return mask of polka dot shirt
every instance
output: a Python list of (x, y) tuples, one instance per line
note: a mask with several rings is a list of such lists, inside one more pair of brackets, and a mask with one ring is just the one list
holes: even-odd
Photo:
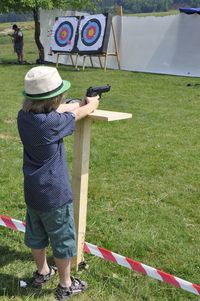
[(68, 112), (60, 114), (54, 110), (47, 114), (42, 114), (26, 113), (20, 109), (17, 119), (19, 134), (24, 147), (23, 162), (24, 184), (24, 194), (27, 205), (34, 209), (44, 211), (49, 211), (57, 208), (73, 200), (67, 164), (65, 149), (63, 141), (63, 137), (67, 136), (72, 134), (75, 128), (75, 117), (73, 113)]

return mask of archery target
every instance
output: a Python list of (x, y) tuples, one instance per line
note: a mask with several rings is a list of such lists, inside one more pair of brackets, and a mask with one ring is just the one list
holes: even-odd
[[(108, 37), (110, 32), (111, 22), (112, 21), (108, 22), (108, 14), (99, 14), (95, 15), (85, 16), (80, 20), (79, 28), (79, 31), (77, 45), (77, 50), (79, 54), (96, 53), (100, 53), (104, 52), (107, 47), (108, 43)], [(109, 16), (109, 20), (111, 20), (110, 18)]]
[(73, 35), (73, 29), (72, 25), (68, 21), (64, 21), (64, 22), (60, 24), (58, 28), (56, 29), (55, 36), (55, 40), (57, 45), (61, 47), (65, 47), (67, 45), (71, 44), (71, 40)]
[(77, 29), (78, 25), (78, 18), (76, 17), (60, 17), (56, 19), (52, 32), (51, 45), (51, 47), (53, 52), (71, 52), (74, 50), (76, 34)]
[(91, 46), (95, 44), (98, 40), (101, 34), (101, 23), (96, 19), (92, 19), (87, 22), (86, 23), (83, 27), (83, 28), (81, 32), (81, 39), (83, 44), (87, 46)]

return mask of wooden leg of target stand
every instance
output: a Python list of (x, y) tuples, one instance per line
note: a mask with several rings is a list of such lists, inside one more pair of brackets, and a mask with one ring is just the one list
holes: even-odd
[(101, 59), (99, 55), (98, 57), (99, 58), (99, 62), (101, 69), (103, 68), (102, 65)]
[(76, 272), (80, 265), (84, 263), (83, 249), (85, 240), (86, 222), (87, 210), (88, 186), (89, 170), (90, 144), (91, 126), (91, 121), (89, 118), (85, 118), (77, 122), (75, 133), (74, 142), (74, 157), (73, 161), (72, 182), (72, 186), (74, 198), (74, 214), (76, 230), (77, 242), (77, 255), (74, 259), (72, 264), (75, 265)]
[(75, 65), (75, 69), (78, 69), (78, 52), (76, 55)]
[(93, 64), (92, 56), (89, 56), (90, 58), (91, 67), (93, 68), (94, 67)]
[(59, 60), (59, 54), (57, 54), (56, 67), (57, 68), (58, 68)]
[(72, 65), (73, 66), (75, 66), (72, 55), (70, 53), (70, 57)]
[(82, 69), (84, 70), (85, 69), (85, 65), (86, 55), (83, 55), (83, 62)]
[(108, 54), (106, 52), (105, 56), (104, 65), (104, 71), (106, 71), (107, 63)]

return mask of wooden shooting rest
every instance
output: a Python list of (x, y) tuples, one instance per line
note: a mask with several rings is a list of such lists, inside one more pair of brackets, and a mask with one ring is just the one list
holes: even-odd
[(87, 208), (88, 192), (89, 166), (90, 150), (91, 126), (91, 120), (93, 119), (101, 121), (111, 121), (127, 119), (132, 118), (132, 114), (128, 113), (117, 112), (100, 110), (96, 110), (85, 118), (77, 122), (74, 138), (74, 155), (72, 177), (72, 186), (74, 197), (74, 215), (76, 228), (77, 242), (77, 255), (73, 261), (76, 270), (78, 270), (80, 263), (84, 262), (83, 247), (84, 247), (86, 227)]

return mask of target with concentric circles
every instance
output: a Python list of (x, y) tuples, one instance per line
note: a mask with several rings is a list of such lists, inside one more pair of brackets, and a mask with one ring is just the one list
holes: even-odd
[(62, 47), (66, 47), (64, 46), (71, 44), (71, 40), (73, 35), (73, 27), (71, 23), (67, 21), (61, 23), (58, 27), (55, 33), (55, 42), (56, 42), (58, 46)]
[(101, 34), (101, 23), (96, 19), (90, 19), (83, 27), (81, 33), (81, 39), (83, 44), (87, 46), (91, 46), (95, 44), (98, 40)]

